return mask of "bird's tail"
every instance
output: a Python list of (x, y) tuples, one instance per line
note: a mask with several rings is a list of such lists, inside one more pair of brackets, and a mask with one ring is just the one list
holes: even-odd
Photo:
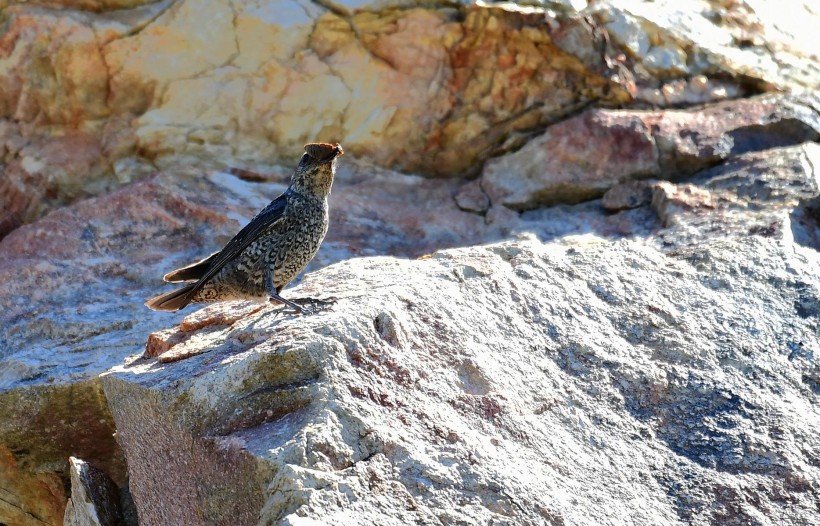
[(214, 259), (220, 252), (216, 252), (197, 262), (170, 272), (164, 275), (163, 279), (167, 282), (176, 283), (191, 281), (195, 281), (199, 279), (206, 273)]
[(172, 291), (153, 297), (146, 301), (145, 305), (152, 310), (174, 312), (179, 310), (186, 306), (190, 301), (188, 294), (196, 284), (194, 283)]

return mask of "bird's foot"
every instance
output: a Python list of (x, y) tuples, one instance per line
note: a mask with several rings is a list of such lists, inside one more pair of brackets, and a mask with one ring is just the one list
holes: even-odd
[[(299, 298), (291, 300), (287, 300), (284, 307), (281, 312), (283, 314), (293, 314), (308, 315), (317, 313), (328, 309), (337, 302), (337, 298), (333, 297), (327, 299), (305, 298)], [(271, 303), (279, 303), (278, 300), (271, 298)]]
[(326, 299), (308, 298), (298, 298), (291, 301), (312, 315), (328, 309), (337, 302), (337, 298), (331, 297)]

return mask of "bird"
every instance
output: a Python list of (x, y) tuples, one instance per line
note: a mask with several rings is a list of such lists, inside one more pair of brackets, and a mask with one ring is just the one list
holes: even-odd
[[(300, 314), (308, 314), (312, 311), (280, 296), (282, 289), (294, 279), (315, 256), (327, 232), (329, 224), (328, 199), (336, 170), (337, 160), (344, 152), (341, 144), (312, 143), (305, 145), (303, 154), (292, 176), (291, 183), (287, 190), (263, 209), (220, 250), (201, 260), (165, 274), (163, 280), (172, 283), (189, 283), (182, 287), (148, 299), (144, 304), (152, 310), (174, 312), (192, 303), (205, 303), (230, 300), (265, 300), (286, 305)], [(322, 303), (319, 299), (307, 301)]]

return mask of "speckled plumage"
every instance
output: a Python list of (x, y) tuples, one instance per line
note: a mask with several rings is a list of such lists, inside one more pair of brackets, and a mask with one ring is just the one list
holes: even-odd
[(271, 298), (304, 312), (302, 308), (280, 297), (279, 292), (299, 274), (315, 255), (328, 229), (328, 196), (330, 192), (338, 156), (343, 154), (342, 146), (320, 143), (306, 145), (304, 154), (294, 173), (290, 187), (256, 216), (220, 251), (198, 262), (166, 274), (165, 280), (171, 282), (194, 282), (179, 289), (151, 298), (145, 305), (155, 310), (176, 311), (191, 303), (241, 299), (260, 299)]

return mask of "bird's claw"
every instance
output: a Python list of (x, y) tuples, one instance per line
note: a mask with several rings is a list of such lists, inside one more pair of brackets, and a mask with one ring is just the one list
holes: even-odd
[(328, 309), (337, 302), (337, 298), (331, 297), (326, 299), (304, 298), (300, 298), (289, 300), (279, 312), (282, 314), (297, 315), (312, 315)]

